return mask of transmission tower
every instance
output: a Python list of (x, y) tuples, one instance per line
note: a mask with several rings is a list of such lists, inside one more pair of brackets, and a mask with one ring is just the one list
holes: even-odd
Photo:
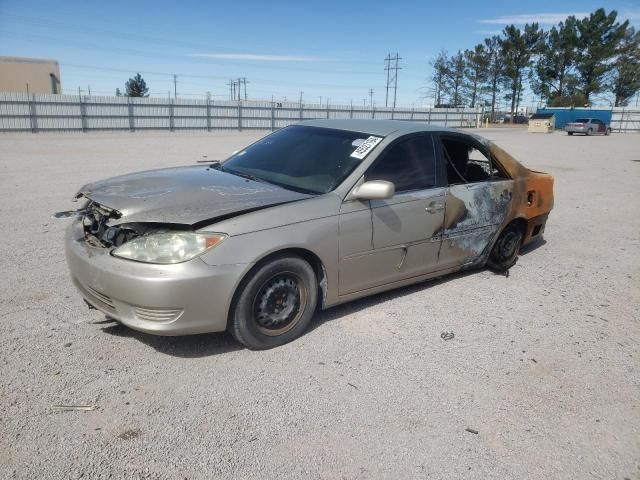
[(402, 59), (397, 52), (393, 58), (389, 53), (385, 59), (385, 69), (387, 73), (386, 95), (385, 100), (385, 107), (388, 107), (389, 99), (389, 90), (393, 88), (393, 109), (396, 105), (397, 89), (398, 74), (398, 70), (402, 69), (399, 65), (399, 60)]

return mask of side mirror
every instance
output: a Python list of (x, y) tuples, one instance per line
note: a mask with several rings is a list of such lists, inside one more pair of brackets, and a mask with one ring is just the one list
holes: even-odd
[(355, 189), (352, 195), (352, 198), (360, 200), (376, 200), (391, 199), (395, 193), (395, 187), (393, 183), (382, 180), (373, 180), (365, 182)]

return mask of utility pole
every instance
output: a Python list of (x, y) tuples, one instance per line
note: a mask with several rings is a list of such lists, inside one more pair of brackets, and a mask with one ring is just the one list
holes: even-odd
[(91, 89), (89, 84), (88, 87), (88, 96), (91, 97)]
[(398, 70), (402, 69), (399, 65), (399, 60), (402, 59), (397, 52), (393, 58), (390, 53), (389, 53), (385, 59), (385, 69), (387, 73), (386, 95), (385, 100), (385, 107), (388, 107), (389, 99), (389, 91), (391, 87), (393, 90), (393, 109), (396, 105), (397, 92)]
[(370, 100), (370, 104), (372, 108), (373, 106), (373, 102), (374, 90), (371, 88), (370, 88), (369, 92)]
[(244, 99), (246, 102), (247, 98), (247, 94), (246, 87), (247, 81), (246, 77), (241, 77), (237, 79), (237, 85), (238, 89), (237, 94), (237, 100), (240, 102), (241, 98), (242, 87), (244, 87)]
[(301, 105), (303, 101), (303, 93), (305, 92), (301, 91), (298, 93), (300, 93), (299, 100), (299, 104)]
[(174, 87), (174, 99), (177, 99), (177, 75), (175, 74), (173, 75)]
[(235, 100), (235, 89), (236, 83), (234, 80), (230, 80), (228, 84), (230, 88), (230, 98), (231, 100)]
[(322, 96), (319, 96), (319, 104), (322, 105)]

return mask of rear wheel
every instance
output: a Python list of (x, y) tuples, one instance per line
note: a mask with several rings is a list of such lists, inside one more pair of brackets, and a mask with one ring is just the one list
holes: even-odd
[(605, 132), (606, 137), (607, 136), (611, 134), (611, 128), (607, 128)]
[(491, 252), (487, 263), (492, 268), (503, 271), (509, 269), (516, 263), (522, 241), (522, 228), (516, 223), (512, 223), (503, 230), (495, 244)]
[(573, 132), (567, 132), (568, 135), (571, 136), (573, 135)]
[(315, 273), (311, 266), (301, 258), (293, 256), (282, 256), (267, 261), (250, 274), (241, 284), (235, 298), (229, 323), (229, 330), (238, 341), (250, 349), (258, 350), (272, 348), (286, 343), (300, 336), (307, 328), (315, 311), (318, 295), (318, 289)]

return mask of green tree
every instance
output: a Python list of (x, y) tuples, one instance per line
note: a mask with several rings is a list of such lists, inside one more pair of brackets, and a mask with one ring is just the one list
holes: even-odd
[(117, 97), (121, 97), (122, 95), (122, 94), (119, 88), (116, 88), (116, 90), (115, 94)]
[(525, 25), (523, 31), (513, 25), (506, 26), (501, 37), (500, 44), (502, 50), (501, 55), (504, 66), (505, 81), (508, 87), (508, 97), (511, 102), (511, 122), (513, 123), (515, 119), (515, 115), (523, 87), (523, 79), (528, 70), (531, 65), (532, 57), (539, 49), (543, 34), (537, 23)]
[(447, 72), (448, 88), (452, 105), (458, 106), (463, 102), (463, 93), (465, 85), (465, 74), (466, 64), (464, 55), (460, 50), (458, 53), (454, 55), (447, 60)]
[(615, 97), (615, 106), (627, 106), (629, 99), (635, 95), (640, 89), (640, 32), (636, 32), (633, 27), (627, 27), (622, 37), (617, 50), (617, 56), (613, 68), (613, 75), (610, 87)]
[(447, 63), (448, 55), (446, 51), (442, 50), (430, 63), (433, 68), (433, 72), (431, 80), (432, 85), (432, 89), (435, 105), (439, 105), (442, 104), (442, 99), (446, 92), (447, 88), (448, 68)]
[(484, 44), (487, 55), (488, 64), (487, 67), (487, 77), (486, 81), (487, 89), (491, 96), (491, 122), (495, 122), (495, 112), (496, 100), (500, 90), (501, 80), (504, 74), (504, 70), (502, 60), (501, 50), (499, 37), (495, 35), (484, 40)]
[(531, 82), (530, 82), (533, 92), (551, 101), (557, 97), (570, 96), (574, 95), (575, 91), (569, 91), (569, 86), (576, 83), (571, 82), (578, 55), (578, 44), (577, 21), (575, 17), (571, 16), (564, 21), (553, 27), (545, 36), (544, 40), (540, 45), (540, 50), (536, 60)]
[(465, 60), (465, 73), (469, 83), (470, 105), (473, 109), (476, 105), (478, 95), (483, 85), (487, 80), (489, 64), (489, 56), (483, 44), (477, 44), (473, 50), (465, 50), (464, 54)]
[(127, 96), (132, 97), (149, 97), (148, 93), (149, 89), (147, 88), (146, 83), (138, 72), (135, 77), (129, 79), (125, 84)]
[(607, 75), (614, 69), (615, 64), (612, 60), (616, 54), (618, 46), (629, 25), (628, 20), (621, 24), (615, 21), (618, 13), (614, 10), (607, 14), (604, 9), (600, 8), (583, 19), (577, 22), (579, 54), (577, 61), (576, 68), (580, 82), (580, 88), (588, 103), (592, 95), (605, 91)]

